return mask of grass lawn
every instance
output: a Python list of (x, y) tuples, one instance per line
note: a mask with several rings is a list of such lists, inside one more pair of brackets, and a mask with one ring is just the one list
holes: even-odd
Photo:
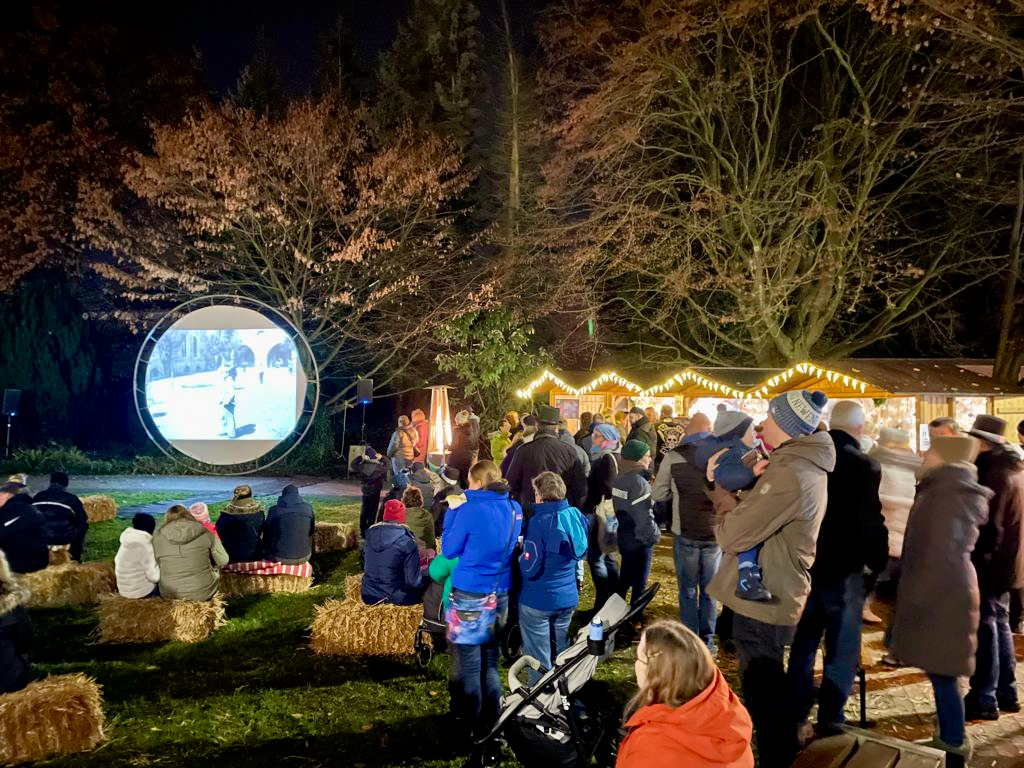
[[(84, 672), (101, 682), (109, 724), (109, 740), (93, 753), (54, 759), (52, 766), (346, 766), (459, 766), (468, 745), (455, 743), (445, 733), (447, 656), (437, 657), (425, 671), (411, 661), (356, 661), (314, 656), (307, 647), (314, 606), (329, 597), (340, 597), (344, 576), (360, 571), (358, 552), (319, 556), (317, 585), (308, 594), (253, 597), (232, 600), (228, 609), (229, 624), (203, 644), (168, 643), (155, 646), (99, 646), (94, 643), (95, 618), (91, 609), (33, 611), (38, 675)], [(599, 667), (598, 677), (612, 706), (619, 707), (633, 691), (632, 661), (624, 651)], [(664, 543), (658, 547), (652, 578), (664, 585), (651, 615), (672, 616), (676, 610), (670, 546)], [(86, 543), (86, 559), (111, 561), (126, 521), (116, 520), (92, 525)], [(313, 498), (317, 519), (356, 522), (359, 505)], [(589, 583), (580, 604), (588, 608), (594, 601)], [(223, 504), (211, 507), (215, 517)]]

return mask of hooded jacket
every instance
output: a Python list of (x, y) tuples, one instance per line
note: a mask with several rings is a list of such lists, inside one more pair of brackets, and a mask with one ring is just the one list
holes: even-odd
[(580, 506), (587, 494), (587, 477), (575, 446), (562, 442), (557, 435), (549, 432), (538, 432), (531, 442), (519, 445), (512, 457), (506, 476), (513, 498), (528, 508), (535, 502), (532, 480), (545, 471), (551, 471), (559, 475), (565, 483), (567, 491), (566, 498), (572, 506)]
[(0, 549), (7, 554), (8, 562), (11, 570), (16, 573), (29, 573), (41, 570), (49, 565), (49, 540), (46, 521), (41, 512), (33, 506), (29, 494), (14, 494), (0, 509)]
[(35, 496), (32, 501), (34, 506), (41, 512), (46, 520), (50, 545), (71, 545), (71, 555), (73, 559), (81, 561), (82, 546), (88, 527), (87, 514), (79, 497), (67, 491), (66, 487), (57, 483), (51, 483), (49, 487)]
[(511, 558), (522, 528), (523, 515), (521, 506), (510, 499), (507, 486), (498, 483), (484, 490), (469, 490), (465, 492), (466, 502), (458, 507), (457, 512), (446, 517), (442, 539), (443, 555), (450, 559), (459, 559), (459, 564), (452, 577), (452, 586), (460, 591), (487, 594), (495, 591), (500, 594), (507, 594), (511, 587)]
[(154, 554), (153, 537), (150, 533), (133, 528), (123, 530), (119, 538), (120, 545), (114, 559), (117, 590), (120, 595), (127, 598), (144, 598), (151, 594), (160, 580), (160, 571)]
[(21, 586), (12, 572), (2, 551), (0, 551), (0, 694), (9, 693), (23, 689), (29, 683), (31, 667), (32, 629), (28, 614), (24, 606), (30, 596), (28, 590)]
[(416, 449), (419, 439), (419, 434), (417, 430), (411, 426), (405, 427), (399, 427), (392, 433), (387, 450), (387, 454), (389, 458), (404, 460), (408, 462), (414, 461), (416, 457)]
[(658, 456), (658, 437), (655, 425), (651, 423), (648, 417), (644, 415), (634, 423), (623, 443), (624, 444), (632, 440), (637, 440), (646, 443), (649, 447), (652, 458)]
[(673, 503), (671, 529), (673, 534), (692, 541), (714, 542), (715, 512), (705, 474), (697, 465), (695, 456), (700, 443), (710, 437), (710, 433), (702, 432), (685, 437), (681, 444), (665, 454), (652, 488), (652, 494), (655, 501), (667, 501), (670, 497)]
[(399, 605), (410, 605), (420, 603), (426, 582), (422, 571), (415, 537), (407, 527), (397, 522), (383, 522), (371, 526), (366, 533), (364, 549), (364, 571), (361, 590), (363, 602), (371, 605), (383, 602)]
[(504, 459), (511, 442), (511, 438), (499, 430), (491, 433), (489, 437), (492, 459), (496, 463), (500, 465)]
[(972, 559), (975, 565), (982, 594), (999, 594), (1024, 586), (1024, 547), (1022, 543), (1022, 518), (1024, 514), (1024, 465), (1016, 452), (1003, 446), (993, 446), (992, 450), (980, 453), (975, 462), (978, 472), (978, 483), (993, 491), (989, 506), (988, 520), (981, 529)]
[(619, 463), (619, 471), (612, 485), (612, 499), (615, 512), (619, 524), (618, 535), (618, 546), (621, 551), (632, 551), (654, 545), (660, 538), (660, 530), (653, 513), (653, 502), (651, 486), (646, 478), (646, 470), (638, 463), (623, 459)]
[(904, 662), (930, 673), (948, 676), (970, 676), (974, 672), (980, 609), (978, 578), (969, 560), (987, 516), (992, 491), (977, 483), (975, 468), (965, 465), (946, 465), (927, 472), (923, 478), (908, 522), (893, 626), (892, 651)]
[[(791, 439), (775, 449), (767, 468), (754, 487), (732, 511), (720, 517), (716, 525), (716, 537), (723, 550), (721, 567), (709, 586), (709, 594), (741, 615), (768, 624), (791, 627), (798, 623), (810, 590), (809, 570), (815, 559), (817, 537), (827, 502), (827, 473), (834, 469), (836, 460), (835, 444), (827, 432), (817, 432), (810, 435)], [(737, 598), (735, 594), (739, 575), (737, 555), (759, 545), (764, 544), (759, 556), (766, 586), (777, 599), (772, 603), (760, 603)]]
[(312, 553), (312, 539), (315, 527), (315, 520), (312, 506), (302, 499), (296, 486), (290, 484), (284, 488), (277, 502), (268, 512), (265, 525), (264, 546), (266, 559), (272, 561), (284, 561), (308, 560)]
[(353, 462), (352, 466), (355, 473), (361, 481), (361, 491), (363, 495), (369, 495), (380, 494), (387, 476), (387, 468), (378, 460), (372, 460), (359, 455)]
[(160, 597), (198, 601), (210, 600), (216, 592), (219, 581), (218, 567), (226, 565), (230, 560), (223, 544), (195, 519), (166, 521), (153, 535), (153, 547), (160, 573)]
[(664, 704), (648, 705), (636, 711), (626, 722), (627, 735), (619, 747), (616, 768), (651, 768), (655, 766), (676, 766), (688, 768), (753, 768), (754, 760), (751, 748), (752, 724), (749, 714), (717, 669), (713, 682), (700, 694), (675, 710)]
[(518, 564), (522, 580), (520, 603), (540, 611), (555, 611), (576, 607), (580, 601), (576, 579), (576, 564), (587, 555), (588, 526), (581, 512), (564, 500), (538, 503), (534, 506), (532, 515), (525, 524), (523, 545)]
[(877, 445), (870, 451), (869, 456), (878, 462), (881, 468), (881, 480), (879, 488), (879, 495), (884, 519), (888, 534), (888, 553), (890, 557), (901, 558), (908, 517), (915, 498), (917, 478), (922, 466), (922, 460), (909, 449), (896, 449)]
[(259, 561), (263, 555), (262, 542), (265, 526), (265, 516), (262, 508), (252, 497), (232, 501), (226, 506), (217, 519), (216, 528), (224, 548), (232, 563)]

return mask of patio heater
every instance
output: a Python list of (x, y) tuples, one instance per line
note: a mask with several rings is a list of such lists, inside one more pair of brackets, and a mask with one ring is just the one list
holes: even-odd
[(430, 420), (427, 454), (426, 460), (437, 465), (444, 465), (447, 449), (452, 440), (452, 426), (448, 392), (448, 386), (431, 386)]

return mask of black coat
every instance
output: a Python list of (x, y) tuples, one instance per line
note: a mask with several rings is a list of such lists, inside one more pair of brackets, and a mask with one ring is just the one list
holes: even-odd
[(72, 559), (81, 560), (82, 545), (88, 528), (88, 518), (81, 500), (75, 495), (68, 492), (64, 486), (52, 483), (47, 490), (42, 491), (34, 497), (33, 504), (42, 514), (46, 520), (49, 543), (53, 545), (70, 545)]
[(831, 587), (850, 575), (862, 573), (865, 566), (874, 573), (880, 573), (888, 564), (888, 534), (884, 524), (879, 496), (881, 469), (879, 463), (863, 453), (856, 438), (841, 430), (829, 430), (836, 447), (836, 467), (828, 476), (828, 500), (818, 537), (815, 561), (811, 568), (812, 587)]
[(352, 466), (354, 472), (361, 482), (361, 490), (364, 495), (372, 496), (381, 492), (386, 479), (388, 470), (381, 461), (370, 461), (359, 455), (353, 462)]
[(612, 497), (612, 487), (618, 473), (618, 464), (622, 461), (617, 454), (607, 453), (592, 461), (590, 474), (587, 479), (587, 493), (581, 510), (586, 514), (592, 514), (601, 501)]
[(0, 549), (6, 554), (11, 570), (17, 573), (30, 573), (47, 567), (49, 560), (49, 539), (46, 520), (40, 511), (33, 506), (30, 497), (26, 494), (15, 494), (0, 509)]
[(658, 455), (658, 435), (655, 427), (645, 414), (632, 427), (628, 434), (626, 442), (633, 440), (637, 440), (648, 445), (652, 459)]
[(312, 552), (312, 539), (315, 526), (313, 510), (310, 504), (302, 500), (297, 489), (289, 485), (284, 491), (274, 506), (267, 512), (264, 542), (264, 552), (267, 559), (273, 561), (308, 559)]
[(506, 477), (512, 498), (525, 507), (533, 504), (535, 500), (532, 480), (545, 471), (551, 471), (561, 476), (566, 486), (568, 500), (571, 506), (579, 507), (587, 495), (587, 478), (574, 447), (562, 442), (556, 435), (548, 433), (538, 433), (530, 443), (524, 444), (517, 449), (510, 464)]
[(458, 425), (454, 427), (450, 451), (447, 463), (460, 471), (460, 482), (464, 487), (468, 485), (468, 471), (472, 463), (473, 456), (477, 448), (478, 439), (474, 428), (468, 423), (464, 425)]
[(216, 529), (231, 563), (259, 561), (263, 555), (262, 541), (265, 525), (265, 517), (263, 511), (256, 505), (251, 505), (246, 508), (234, 508), (232, 503), (220, 514), (216, 523)]
[(1022, 516), (1024, 508), (1024, 466), (1015, 453), (1003, 446), (996, 446), (993, 450), (982, 453), (977, 457), (978, 482), (995, 493), (990, 500), (988, 521), (981, 527), (972, 558), (977, 570), (979, 587), (983, 595), (999, 594), (1024, 586), (1024, 549), (1022, 545)]
[(28, 615), (24, 607), (18, 606), (0, 617), (0, 694), (22, 690), (29, 682), (31, 665), (32, 628)]

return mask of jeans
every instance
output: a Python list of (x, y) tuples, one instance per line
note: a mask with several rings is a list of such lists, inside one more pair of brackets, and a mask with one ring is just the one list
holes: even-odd
[(786, 675), (783, 661), (785, 648), (793, 639), (795, 627), (771, 625), (737, 614), (733, 618), (733, 637), (739, 658), (744, 703), (751, 717), (758, 746), (761, 768), (789, 768), (797, 753), (796, 727), (785, 704), (780, 705), (780, 694), (784, 697), (786, 688)]
[(965, 719), (964, 702), (961, 696), (958, 678), (932, 674), (927, 675), (932, 683), (936, 703), (939, 737), (945, 744), (955, 747), (963, 746), (965, 739)]
[(716, 603), (705, 591), (719, 568), (722, 555), (720, 547), (713, 541), (697, 541), (674, 536), (674, 561), (679, 593), (680, 620), (704, 641), (711, 650), (715, 650), (714, 637), (716, 626)]
[[(541, 610), (519, 603), (519, 626), (521, 631), (523, 654), (535, 658), (545, 670), (551, 669), (553, 660), (569, 646), (568, 630), (576, 608), (569, 608), (558, 610)], [(529, 685), (534, 685), (542, 675), (531, 668), (527, 673)]]
[(857, 572), (835, 585), (821, 588), (813, 586), (797, 628), (790, 653), (788, 675), (796, 723), (803, 723), (808, 719), (813, 703), (814, 663), (819, 645), (824, 637), (824, 673), (818, 697), (818, 727), (831, 725), (843, 722), (843, 708), (852, 688), (860, 662), (862, 615), (865, 596), (864, 576)]
[(980, 605), (980, 621), (978, 631), (978, 646), (975, 672), (970, 681), (970, 691), (967, 697), (968, 706), (984, 710), (996, 708), (1000, 702), (1017, 702), (1017, 692), (1015, 680), (1015, 651), (1009, 624), (1009, 593), (995, 595), (982, 593)]
[[(498, 636), (507, 619), (508, 609), (508, 595), (498, 595), (498, 616), (495, 628), (495, 639), (484, 645), (470, 645), (448, 644), (449, 660), (449, 683), (452, 713), (457, 722), (469, 733), (477, 737), (485, 735), (499, 718), (503, 689), (498, 669), (499, 651)], [(471, 597), (483, 597), (479, 594), (462, 592)], [(453, 589), (452, 600), (459, 591)]]
[(611, 595), (617, 591), (619, 579), (619, 569), (617, 561), (613, 555), (602, 554), (598, 542), (597, 532), (598, 524), (597, 514), (592, 513), (588, 516), (589, 534), (589, 543), (587, 555), (587, 559), (595, 589), (595, 609), (600, 610)]
[(630, 602), (634, 606), (645, 589), (651, 566), (653, 550), (653, 545), (632, 550), (625, 550), (621, 552), (622, 561), (618, 587), (616, 591), (619, 596), (625, 599), (627, 592), (632, 591)]

